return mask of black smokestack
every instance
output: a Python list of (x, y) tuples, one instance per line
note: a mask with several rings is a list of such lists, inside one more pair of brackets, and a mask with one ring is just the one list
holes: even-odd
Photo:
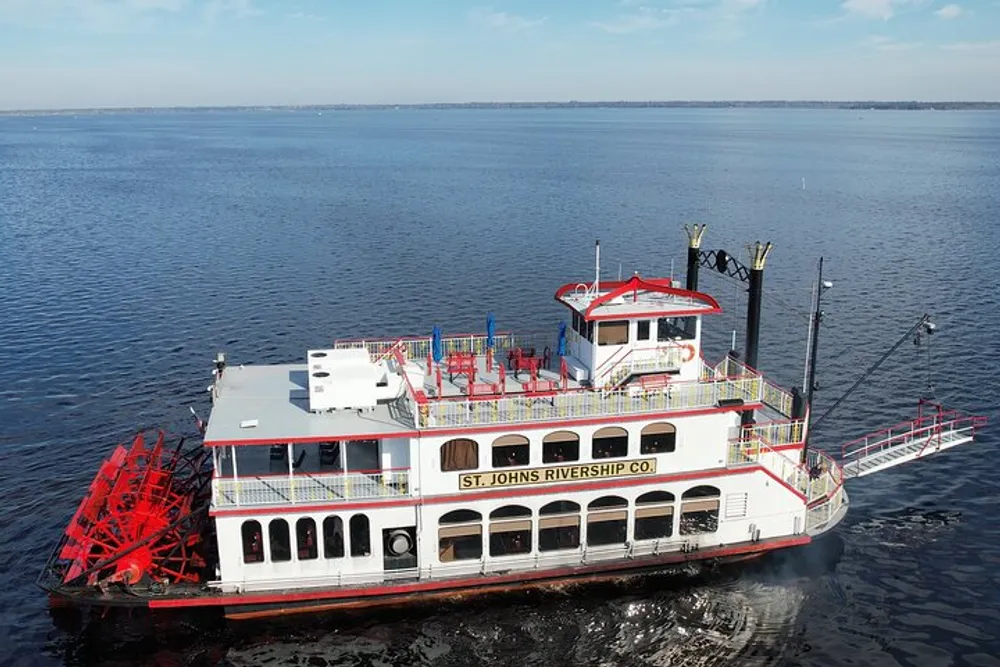
[(772, 247), (770, 242), (762, 246), (759, 242), (751, 249), (751, 266), (749, 276), (749, 291), (746, 328), (746, 341), (744, 359), (744, 363), (754, 369), (758, 369), (758, 352), (760, 329), (761, 306), (763, 289), (763, 272), (767, 257)]
[(698, 291), (699, 265), (699, 260), (701, 240), (704, 233), (707, 229), (707, 224), (693, 224), (692, 228), (684, 225), (689, 241), (687, 257), (686, 284), (686, 289), (692, 291)]

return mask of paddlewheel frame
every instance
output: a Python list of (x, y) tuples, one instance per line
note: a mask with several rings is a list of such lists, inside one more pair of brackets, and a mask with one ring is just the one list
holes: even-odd
[(119, 444), (109, 458), (104, 461), (64, 532), (39, 580), (41, 586), (54, 593), (69, 593), (94, 589), (106, 594), (110, 585), (118, 584), (130, 590), (143, 588), (154, 594), (163, 594), (170, 585), (200, 583), (206, 568), (208, 546), (204, 530), (210, 501), (210, 451), (202, 445), (185, 451), (183, 437), (174, 448), (165, 447), (166, 437), (162, 430), (139, 431), (129, 444)]

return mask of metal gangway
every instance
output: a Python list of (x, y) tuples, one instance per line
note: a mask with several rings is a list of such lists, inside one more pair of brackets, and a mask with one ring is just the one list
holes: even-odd
[[(977, 430), (986, 424), (986, 417), (970, 415), (956, 411), (946, 411), (938, 404), (921, 401), (917, 418), (874, 433), (845, 444), (842, 449), (841, 464), (844, 479), (861, 477), (918, 459), (973, 441)], [(933, 405), (934, 412), (925, 412), (924, 405)]]

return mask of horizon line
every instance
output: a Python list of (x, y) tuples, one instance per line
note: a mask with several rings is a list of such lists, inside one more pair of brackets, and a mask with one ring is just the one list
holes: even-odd
[(379, 109), (408, 109), (510, 107), (652, 107), (716, 107), (753, 106), (846, 107), (850, 109), (861, 107), (892, 109), (947, 107), (957, 108), (980, 107), (1000, 109), (1000, 100), (911, 100), (831, 99), (731, 99), (709, 100), (687, 99), (651, 100), (586, 100), (490, 101), (385, 103), (305, 103), (301, 104), (161, 105), (99, 106), (35, 108), (0, 108), (0, 114), (37, 114), (145, 111), (251, 110), (335, 109), (348, 110)]

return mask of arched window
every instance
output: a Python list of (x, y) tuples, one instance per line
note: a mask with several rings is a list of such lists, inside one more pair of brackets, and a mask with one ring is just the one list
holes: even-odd
[(494, 468), (529, 465), (529, 440), (521, 435), (504, 435), (494, 441), (492, 447), (492, 463)]
[(628, 505), (627, 501), (623, 498), (615, 496), (605, 496), (592, 501), (588, 506), (588, 515), (587, 542), (588, 546), (597, 546), (611, 544), (622, 543), (626, 542)]
[(640, 454), (651, 454), (670, 453), (675, 451), (676, 447), (676, 429), (672, 424), (663, 422), (658, 422), (647, 425), (642, 429), (640, 439)]
[(459, 509), (447, 513), (439, 519), (439, 559), (442, 563), (456, 560), (475, 559), (482, 558), (483, 549), (482, 538), (482, 515), (478, 512), (466, 509)]
[(634, 540), (641, 540), (657, 539), (671, 536), (673, 532), (674, 506), (675, 497), (672, 493), (661, 491), (652, 491), (641, 495), (636, 500), (636, 507), (634, 527)]
[(576, 433), (569, 431), (557, 431), (546, 435), (543, 439), (543, 463), (553, 463), (570, 462), (579, 460), (580, 440)]
[(351, 557), (362, 557), (371, 555), (370, 534), (370, 527), (368, 517), (363, 514), (357, 514), (351, 517), (349, 524), (351, 548)]
[(580, 546), (580, 507), (577, 503), (570, 501), (555, 501), (543, 506), (540, 511), (539, 530), (539, 551), (546, 551), (575, 549)]
[(615, 496), (604, 496), (593, 501), (588, 505), (587, 526), (587, 546), (594, 546), (625, 543), (627, 535), (628, 502), (623, 498)]
[(258, 563), (264, 561), (262, 531), (261, 524), (255, 520), (244, 521), (241, 527), (243, 552), (244, 563)]
[(344, 532), (342, 519), (338, 516), (327, 516), (323, 522), (324, 557), (328, 559), (339, 558), (344, 557), (345, 553)]
[(465, 438), (457, 438), (446, 442), (440, 447), (440, 459), (441, 471), (445, 472), (476, 469), (479, 465), (478, 452), (478, 442)]
[(288, 523), (283, 519), (272, 519), (269, 524), (269, 532), (270, 554), (272, 562), (281, 562), (291, 560), (291, 552), (290, 537)]
[(720, 499), (720, 490), (714, 486), (702, 485), (688, 490), (682, 496), (680, 524), (680, 535), (689, 535), (709, 533), (715, 532), (718, 528)]
[(310, 517), (302, 517), (296, 521), (296, 541), (299, 560), (309, 560), (318, 558), (318, 550), (315, 520)]
[(592, 458), (597, 459), (619, 457), (623, 457), (628, 455), (628, 433), (624, 428), (618, 427), (605, 427), (594, 433), (592, 440)]
[(509, 505), (494, 510), (490, 515), (490, 556), (497, 556), (530, 553), (532, 549), (532, 529), (531, 510), (523, 506)]

